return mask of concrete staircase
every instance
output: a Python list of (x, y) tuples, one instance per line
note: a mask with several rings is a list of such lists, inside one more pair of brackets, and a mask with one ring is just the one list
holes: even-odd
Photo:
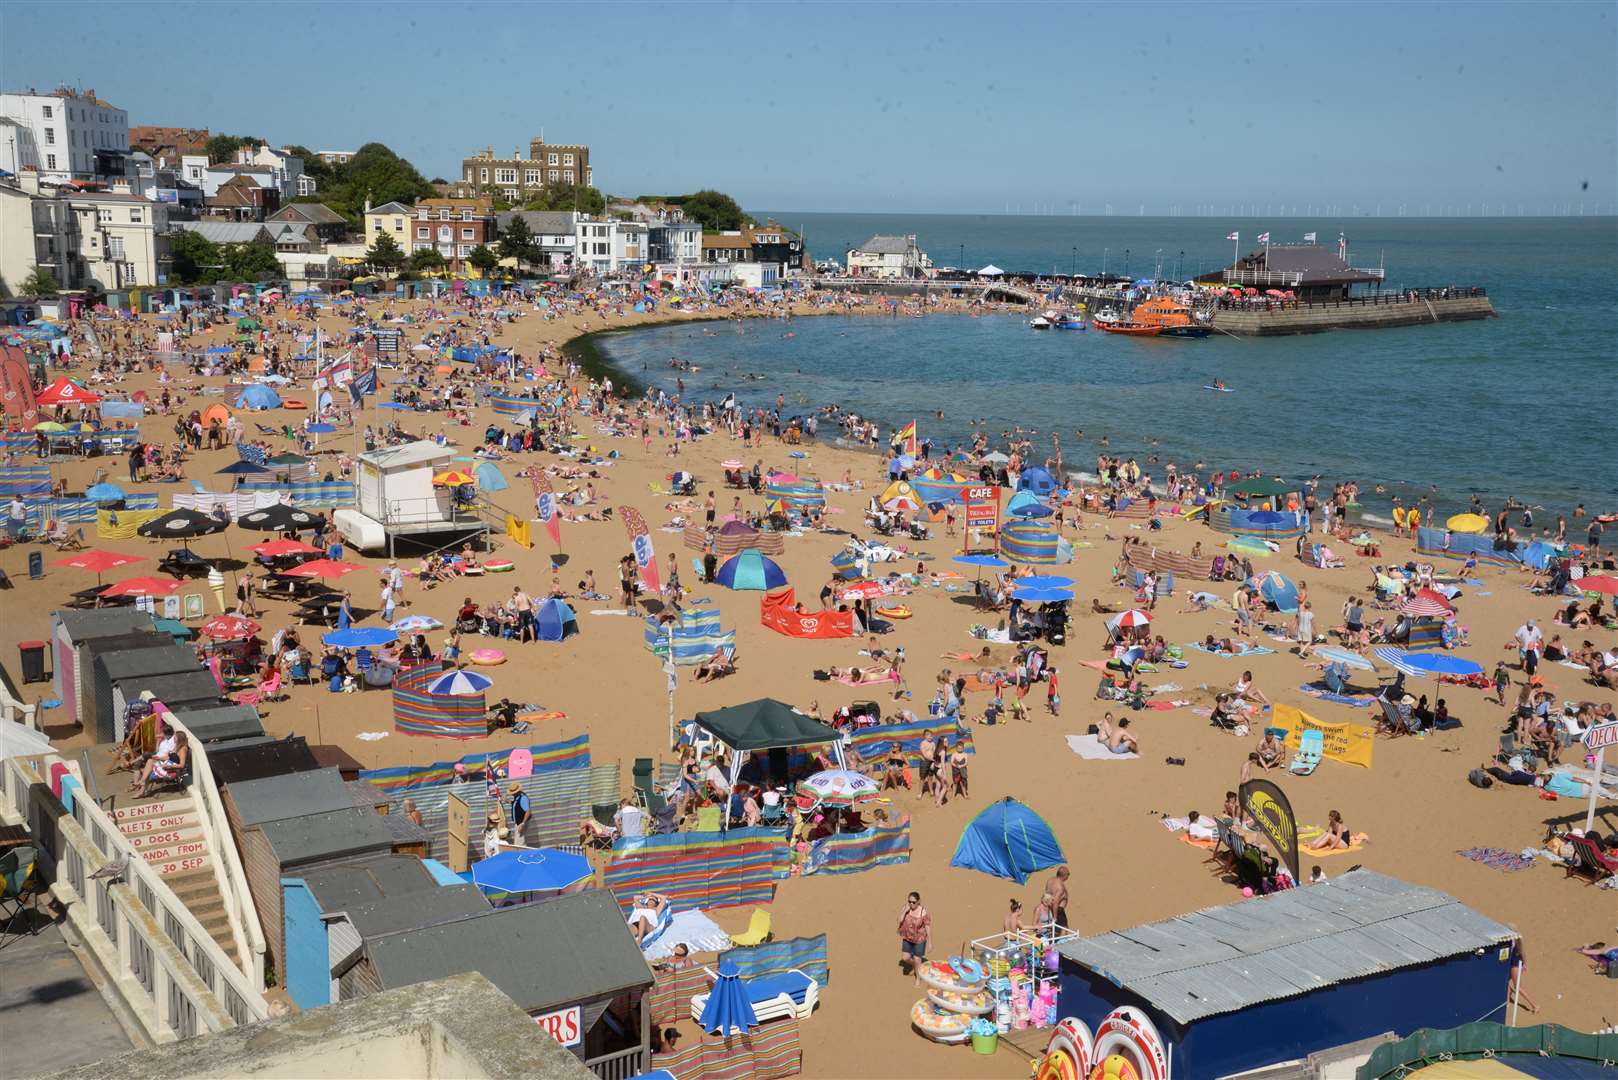
[(194, 799), (188, 792), (163, 800), (130, 805), (113, 810), (112, 817), (131, 845), (159, 875), (225, 953), (240, 964), (227, 913), (215, 878), (214, 859), (202, 832)]

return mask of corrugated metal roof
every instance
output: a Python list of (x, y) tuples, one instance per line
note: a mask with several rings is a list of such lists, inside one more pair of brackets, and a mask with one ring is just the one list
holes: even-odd
[(909, 236), (875, 235), (854, 250), (866, 254), (888, 254), (903, 255), (910, 251), (915, 243), (914, 238)]
[(248, 827), (299, 816), (353, 808), (353, 804), (336, 769), (319, 769), (232, 783), (227, 787), (242, 825)]
[(1334, 880), (1076, 941), (1061, 947), (1062, 956), (1136, 994), (1182, 1024), (1272, 1000), (1296, 996), (1342, 982), (1447, 958), (1516, 939), (1513, 930), (1468, 908), (1447, 894), (1366, 870), (1356, 870)]
[(262, 224), (214, 220), (174, 222), (173, 228), (197, 233), (213, 243), (238, 243), (269, 242), (271, 234)]
[(386, 829), (376, 814), (357, 808), (350, 808), (326, 813), (316, 813), (264, 823), (261, 829), (282, 868), (292, 868), (305, 863), (347, 856), (391, 851), (392, 842)]

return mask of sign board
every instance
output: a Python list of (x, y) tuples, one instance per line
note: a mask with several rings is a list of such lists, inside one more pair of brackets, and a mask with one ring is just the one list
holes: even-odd
[(998, 550), (998, 527), (1000, 512), (1000, 488), (995, 485), (973, 485), (963, 489), (962, 493), (965, 509), (964, 515), (965, 551), (969, 553), (980, 550)]
[(565, 1009), (535, 1016), (534, 1021), (541, 1027), (559, 1044), (564, 1047), (578, 1046), (582, 1041), (582, 1007), (576, 1005)]
[(1595, 751), (1611, 746), (1618, 745), (1618, 719), (1593, 725), (1584, 733), (1582, 740), (1587, 749)]
[(452, 792), (448, 795), (447, 808), (448, 863), (451, 870), (457, 873), (464, 873), (470, 869), (469, 850), (470, 811), (468, 805), (458, 794)]

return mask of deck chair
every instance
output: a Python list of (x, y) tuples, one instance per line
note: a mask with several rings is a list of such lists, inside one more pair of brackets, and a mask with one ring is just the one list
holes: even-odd
[(1323, 755), (1323, 733), (1318, 730), (1305, 730), (1301, 734), (1299, 747), (1289, 766), (1289, 772), (1295, 775), (1304, 776), (1312, 775), (1320, 763)]
[(254, 689), (236, 692), (230, 696), (233, 703), (256, 706), (268, 701), (276, 700), (285, 696), (281, 689), (281, 676), (278, 669), (263, 683)]
[[(0, 856), (0, 917), (4, 918), (3, 934), (11, 935), (19, 923), (25, 925), (30, 936), (37, 935), (39, 928), (38, 921), (34, 916), (34, 901), (38, 891), (35, 848), (31, 846), (17, 846)], [(0, 949), (16, 939), (10, 936), (0, 940)]]
[(1205, 862), (1220, 863), (1225, 861), (1232, 847), (1233, 834), (1231, 830), (1232, 820), (1228, 818), (1215, 818), (1216, 837), (1214, 846)]
[(1618, 855), (1606, 854), (1588, 837), (1567, 836), (1566, 840), (1572, 844), (1575, 858), (1567, 865), (1567, 876), (1578, 876), (1586, 879), (1586, 884), (1592, 884), (1618, 873)]
[(747, 930), (731, 937), (732, 945), (745, 946), (760, 945), (770, 940), (773, 935), (771, 930), (772, 920), (771, 911), (763, 908), (755, 908), (752, 912)]
[[(800, 969), (793, 969), (789, 971), (742, 980), (757, 1020), (762, 1021), (792, 1017), (801, 1021), (809, 1018), (818, 1004), (819, 982)], [(691, 1017), (699, 1024), (709, 997), (709, 991), (692, 996)], [(711, 970), (705, 969), (711, 978), (718, 979)]]
[(1382, 710), (1389, 730), (1389, 734), (1393, 736), (1410, 735), (1410, 716), (1404, 707), (1379, 697), (1377, 701)]

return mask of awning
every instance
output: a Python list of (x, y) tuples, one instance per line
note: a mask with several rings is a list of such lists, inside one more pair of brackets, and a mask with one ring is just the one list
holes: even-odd
[(840, 735), (834, 728), (811, 718), (774, 699), (760, 699), (748, 703), (696, 714), (695, 723), (735, 751), (742, 753), (772, 749), (830, 744), (840, 741)]

